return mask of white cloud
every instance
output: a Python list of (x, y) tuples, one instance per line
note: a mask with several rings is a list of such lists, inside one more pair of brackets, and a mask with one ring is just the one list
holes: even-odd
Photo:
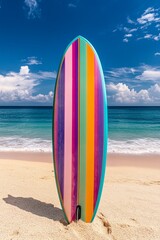
[(132, 28), (134, 29), (129, 29), (128, 32), (130, 33), (135, 32), (139, 29), (135, 28)]
[(21, 66), (20, 71), (21, 72), (18, 74), (22, 75), (28, 75), (30, 70), (29, 71), (29, 67), (27, 66)]
[(127, 40), (129, 39), (125, 38), (124, 37), (123, 42), (127, 43), (129, 41)]
[(158, 35), (153, 37), (153, 38), (155, 41), (159, 41), (160, 39), (160, 32)]
[(119, 91), (117, 92), (124, 92), (129, 90), (127, 89), (129, 89), (127, 85), (122, 83), (114, 84), (115, 83), (111, 83), (107, 85), (107, 89), (110, 91), (115, 92)]
[(137, 72), (139, 72), (138, 68), (128, 67), (123, 67), (121, 68), (114, 68), (108, 71), (105, 71), (105, 78), (123, 78), (130, 77), (132, 74), (132, 76)]
[(29, 78), (28, 73), (29, 75), (29, 71), (28, 66), (22, 66), (20, 69), (19, 73), (13, 72), (9, 72), (8, 74), (4, 75), (0, 75), (0, 89), (1, 93), (4, 92), (10, 92), (18, 89), (19, 90), (26, 90), (30, 91), (35, 86), (38, 84), (36, 80), (32, 78)]
[(154, 12), (154, 8), (152, 7), (147, 8), (144, 12), (144, 15), (150, 13), (150, 12)]
[(108, 93), (109, 99), (108, 97), (109, 104), (114, 105), (114, 104), (121, 105), (129, 104), (130, 105), (144, 105), (148, 104), (152, 105), (157, 104), (155, 105), (160, 104), (160, 85), (158, 84), (156, 84), (147, 89), (143, 89), (139, 91), (133, 90), (135, 89), (130, 89), (126, 84), (122, 83), (114, 84), (115, 83), (111, 83), (106, 86), (106, 88)]
[(160, 56), (160, 52), (157, 52), (153, 55), (157, 56)]
[(39, 80), (37, 79), (42, 80), (47, 80), (51, 79), (51, 80), (56, 78), (57, 75), (55, 71), (54, 72), (44, 71), (40, 71), (37, 73), (32, 73), (30, 76), (33, 78)]
[(151, 86), (148, 90), (149, 95), (152, 100), (152, 102), (155, 102), (160, 104), (160, 85), (158, 84), (154, 84), (156, 85)]
[[(156, 41), (160, 41), (160, 32), (159, 34), (160, 28), (160, 8), (158, 8), (148, 7), (141, 15), (141, 16), (133, 20), (128, 16), (127, 19), (127, 24), (128, 25), (124, 26), (122, 24), (117, 27), (117, 30), (124, 32), (123, 42), (128, 42), (128, 40), (126, 36), (126, 34), (132, 34), (133, 39), (141, 40), (144, 39), (151, 39)], [(133, 25), (137, 27), (133, 28)], [(115, 29), (114, 32), (116, 32)]]
[(51, 79), (54, 80), (56, 76), (56, 72), (46, 72), (40, 71), (36, 73), (31, 73), (29, 67), (27, 66), (21, 66), (20, 71), (18, 72), (10, 72), (5, 75), (0, 75), (0, 101), (3, 102), (24, 101), (35, 101), (40, 102), (45, 101), (43, 102), (51, 101), (53, 96), (52, 92), (50, 92), (46, 95), (44, 94), (40, 94), (36, 95), (35, 91), (35, 87), (40, 84), (40, 80), (47, 80)]
[(152, 34), (147, 34), (143, 37), (146, 39), (148, 39), (152, 38)]
[(129, 17), (127, 17), (127, 22), (130, 24), (137, 24)]
[(107, 87), (109, 94), (111, 91), (112, 95), (112, 99), (115, 103), (126, 104), (134, 104), (138, 102), (139, 102), (140, 99), (148, 99), (148, 94), (145, 93), (147, 92), (137, 92), (133, 89), (130, 89), (126, 84), (120, 83), (116, 84), (110, 83)]
[(48, 102), (52, 102), (53, 100), (53, 92), (51, 91), (47, 94), (39, 94), (34, 96), (30, 96), (28, 100), (27, 98), (28, 101), (37, 102), (42, 102), (40, 103)]
[(146, 13), (148, 14), (144, 14), (139, 18), (137, 19), (138, 23), (142, 24), (146, 24), (144, 23), (155, 21), (155, 14), (153, 13)]
[(156, 35), (151, 34), (147, 34), (142, 37), (137, 38), (137, 40), (147, 39), (151, 39), (157, 41), (159, 41), (160, 39), (160, 34)]
[(156, 26), (154, 27), (158, 28), (159, 31), (160, 29), (160, 24), (156, 24)]
[(132, 33), (137, 31), (139, 29), (137, 28), (131, 28), (131, 29), (127, 27), (125, 27), (119, 30), (122, 31), (123, 30), (127, 33)]
[(112, 69), (105, 71), (105, 82), (107, 83), (106, 87), (108, 96), (108, 101), (110, 105), (148, 105), (146, 104), (153, 105), (160, 105), (160, 66), (154, 67), (147, 65), (140, 65), (142, 66), (132, 67), (112, 68)]
[(155, 9), (151, 7), (149, 7), (149, 8), (145, 10), (143, 14), (142, 14), (140, 18), (137, 18), (137, 22), (141, 24), (146, 24), (148, 22), (160, 22), (159, 9)]
[(119, 29), (120, 31), (123, 30), (126, 32), (129, 32), (130, 29), (127, 27), (123, 27), (125, 28)]
[(160, 70), (157, 70), (151, 69), (149, 70), (144, 70), (142, 74), (141, 75), (136, 77), (136, 78), (144, 81), (149, 81), (147, 80), (154, 81), (160, 81)]
[(43, 63), (41, 61), (36, 58), (38, 57), (33, 56), (31, 57), (26, 58), (28, 59), (23, 59), (22, 62), (24, 62), (28, 65), (39, 65)]
[(28, 9), (28, 16), (29, 20), (31, 18), (33, 19), (40, 16), (41, 9), (40, 11), (39, 5), (37, 0), (24, 0), (25, 5)]
[(125, 34), (124, 37), (127, 38), (132, 37), (132, 34)]
[[(131, 67), (113, 68), (108, 70), (104, 72), (106, 84), (107, 83), (113, 83), (114, 85), (120, 83), (126, 85), (117, 85), (123, 87), (129, 86), (128, 87), (128, 88), (133, 89), (134, 87), (135, 91), (136, 91), (140, 89), (145, 90), (143, 89), (145, 85), (149, 87), (150, 86), (154, 83), (160, 84), (160, 67), (154, 67), (147, 65), (142, 65), (140, 66), (135, 67)], [(113, 85), (112, 88), (113, 90)]]

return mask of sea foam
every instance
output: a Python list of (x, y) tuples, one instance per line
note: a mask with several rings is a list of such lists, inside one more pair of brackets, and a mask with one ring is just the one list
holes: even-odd
[(111, 153), (117, 153), (134, 154), (160, 154), (160, 139), (154, 138), (136, 138), (138, 139), (126, 140), (119, 140), (121, 141), (109, 139), (108, 148), (108, 152)]
[(0, 149), (1, 153), (2, 151), (6, 152), (10, 151), (19, 152), (51, 152), (52, 150), (52, 145), (51, 140), (46, 140), (39, 138), (26, 138), (17, 136), (11, 137), (0, 137)]
[[(115, 140), (109, 139), (108, 144), (108, 152), (111, 153), (115, 153), (134, 154), (150, 154), (148, 153), (155, 154), (160, 154), (160, 139), (152, 138), (136, 138), (138, 139), (126, 140)], [(26, 138), (17, 136), (14, 136), (10, 137), (0, 137), (0, 151), (7, 152), (11, 151), (18, 152), (51, 152), (52, 150), (52, 141), (39, 138)]]

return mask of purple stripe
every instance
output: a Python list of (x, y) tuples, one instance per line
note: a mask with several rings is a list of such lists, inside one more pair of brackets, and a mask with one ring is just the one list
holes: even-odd
[(98, 175), (98, 168), (97, 170), (98, 164), (98, 160), (97, 162), (98, 156), (98, 116), (97, 112), (98, 100), (98, 93), (97, 88), (98, 90), (97, 72), (97, 61), (95, 57), (94, 58), (94, 71), (95, 79), (94, 77), (95, 84), (94, 82), (95, 86), (95, 108), (94, 123), (95, 127), (94, 125), (94, 132), (95, 130), (94, 135), (94, 207), (95, 207), (98, 191), (98, 183), (97, 179)]
[(97, 199), (100, 181), (102, 167), (103, 151), (103, 108), (103, 96), (102, 81), (101, 77), (98, 63), (96, 57), (94, 58), (95, 60), (95, 137), (94, 141), (95, 146), (94, 151), (95, 149), (95, 157), (94, 162), (95, 160), (94, 173), (94, 207), (95, 207)]
[[(98, 185), (98, 189), (99, 191), (100, 177), (101, 179), (102, 165), (103, 158), (104, 138), (104, 100), (103, 102), (104, 98), (103, 93), (102, 78), (101, 77), (99, 65), (97, 63), (98, 69), (98, 94), (99, 92), (98, 99), (98, 107), (97, 111), (98, 117), (98, 148), (99, 156), (97, 160), (98, 160), (98, 179), (97, 177)], [(98, 196), (98, 193), (97, 194)]]
[(63, 184), (64, 176), (64, 87), (65, 69), (65, 59), (62, 64), (62, 65), (58, 82), (58, 154), (57, 152), (58, 158), (58, 177), (61, 194), (63, 200), (63, 188), (64, 182)]
[[(55, 92), (56, 96), (55, 94), (55, 99), (54, 114), (54, 130), (53, 135), (54, 133), (54, 143), (53, 141), (54, 149), (54, 159), (56, 170), (56, 174), (58, 178), (58, 172), (57, 168), (58, 160), (58, 154), (57, 156), (58, 150), (58, 146), (57, 142), (58, 138), (58, 127), (57, 129), (58, 123), (58, 91), (57, 91)], [(56, 87), (57, 89), (56, 90), (58, 89), (58, 84), (57, 82), (57, 87)]]
[(72, 215), (72, 220), (75, 220), (76, 218), (76, 214), (77, 198), (78, 170), (78, 40), (72, 44), (72, 72), (73, 76), (72, 89), (72, 209), (71, 207), (72, 211), (71, 213)]

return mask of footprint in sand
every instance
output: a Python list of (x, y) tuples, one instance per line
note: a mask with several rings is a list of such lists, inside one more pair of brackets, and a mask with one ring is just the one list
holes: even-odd
[(104, 227), (108, 228), (107, 229), (108, 234), (111, 234), (112, 233), (112, 229), (110, 224), (103, 213), (99, 213), (101, 214), (97, 217), (102, 221)]
[(126, 224), (120, 224), (118, 225), (122, 228), (126, 228), (131, 227), (130, 225)]
[(12, 235), (15, 236), (19, 235), (21, 233), (17, 230), (16, 230), (14, 231), (13, 231)]
[(40, 177), (40, 179), (45, 180), (47, 180), (51, 178), (48, 176), (42, 176), (44, 177)]
[(129, 219), (135, 222), (137, 222), (137, 220), (133, 218), (131, 218)]
[(151, 180), (150, 185), (160, 185), (160, 181), (152, 181)]

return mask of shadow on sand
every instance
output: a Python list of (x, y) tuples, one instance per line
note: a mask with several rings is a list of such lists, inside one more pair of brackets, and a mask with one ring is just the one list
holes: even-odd
[(17, 197), (13, 197), (15, 196), (8, 195), (8, 197), (2, 199), (6, 202), (6, 203), (17, 207), (23, 210), (42, 217), (47, 217), (45, 218), (51, 219), (55, 221), (59, 221), (65, 225), (64, 215), (62, 210), (56, 207), (54, 207), (54, 205), (43, 202), (40, 201), (33, 198)]

